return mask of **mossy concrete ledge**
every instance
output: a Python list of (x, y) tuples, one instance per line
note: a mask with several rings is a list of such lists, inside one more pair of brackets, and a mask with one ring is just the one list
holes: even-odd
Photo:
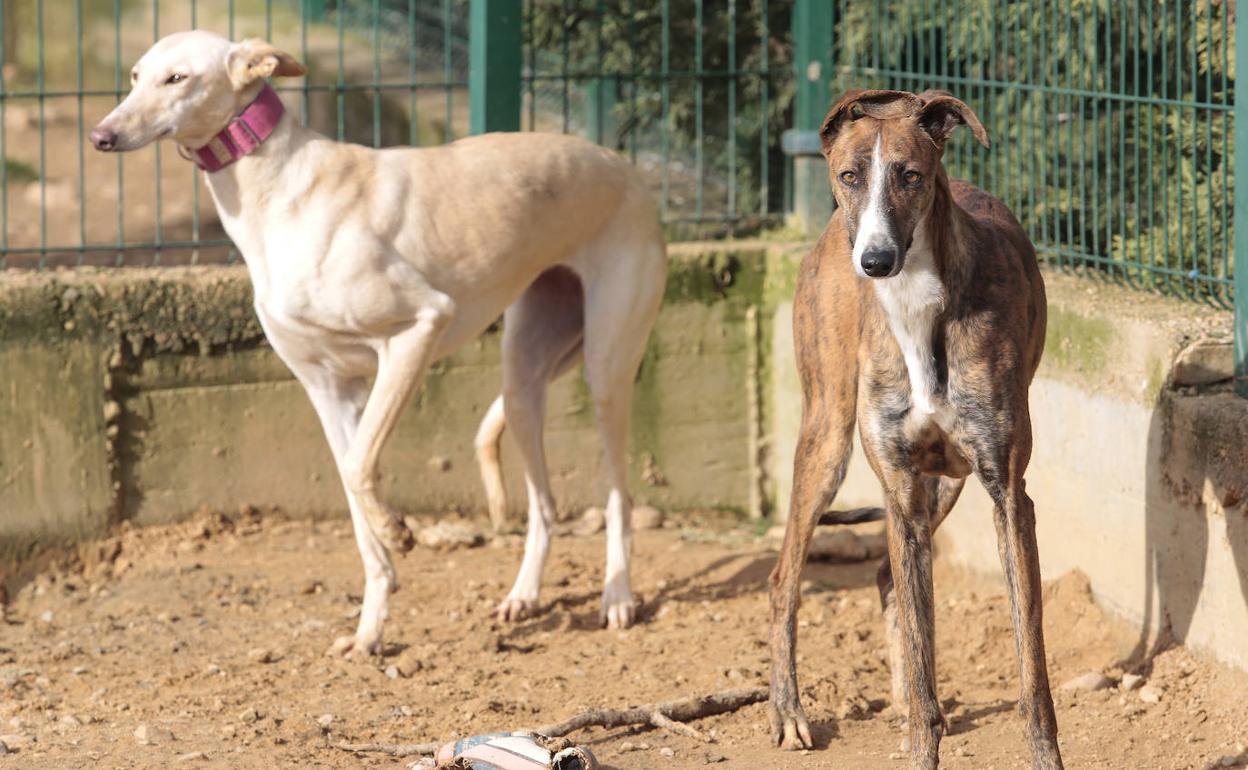
[[(0, 561), (19, 558), (33, 548), (95, 537), (124, 520), (145, 524), (178, 520), (199, 509), (232, 509), (242, 505), (274, 507), (297, 516), (345, 515), (345, 504), (325, 441), (305, 394), (266, 343), (252, 309), (251, 287), (244, 267), (0, 272)], [(758, 394), (746, 381), (760, 372), (758, 317), (764, 301), (767, 244), (697, 244), (674, 247), (666, 300), (637, 378), (630, 445), (635, 497), (671, 510), (715, 508), (744, 512), (761, 505), (757, 449), (760, 432)], [(483, 509), (472, 444), (477, 422), (499, 391), (500, 377), (497, 327), (436, 366), (406, 412), (382, 462), (386, 496), (408, 512)], [(557, 500), (569, 514), (605, 501), (599, 439), (584, 378), (578, 370), (553, 384), (548, 405), (546, 440)], [(504, 436), (504, 465), (517, 525), (526, 506), (520, 460)]]

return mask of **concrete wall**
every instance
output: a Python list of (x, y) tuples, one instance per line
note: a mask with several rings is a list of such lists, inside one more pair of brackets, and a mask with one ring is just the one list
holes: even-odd
[[(345, 515), (345, 506), (324, 440), (306, 397), (265, 343), (250, 307), (250, 288), (243, 268), (0, 273), (0, 563), (19, 557), (36, 545), (71, 542), (102, 534), (124, 519), (143, 524), (175, 520), (197, 510), (255, 505), (307, 516)], [(1048, 579), (1076, 567), (1087, 574), (1101, 603), (1139, 628), (1139, 652), (1169, 634), (1248, 670), (1248, 403), (1215, 386), (1201, 389), (1174, 386), (1174, 363), (1188, 340), (1229, 330), (1226, 314), (1049, 274), (1050, 324), (1044, 364), (1031, 393), (1035, 448), (1027, 485), (1037, 505), (1042, 566)], [(666, 301), (638, 378), (630, 449), (635, 497), (673, 511), (711, 508), (785, 516), (801, 405), (792, 348), (790, 296), (804, 246), (747, 243), (681, 245), (674, 252)], [(498, 334), (494, 330), (435, 367), (423, 391), (408, 409), (382, 461), (387, 496), (408, 512), (483, 509), (471, 445), (476, 424), (499, 388)], [(546, 438), (557, 499), (566, 513), (603, 500), (599, 444), (581, 374), (575, 371), (553, 385)], [(937, 539), (942, 557), (993, 574), (999, 574), (990, 505), (973, 481)], [(837, 507), (879, 503), (879, 486), (859, 455), (852, 464)], [(519, 459), (505, 438), (505, 463), (514, 512), (524, 506)]]
[[(243, 504), (278, 508), (297, 516), (345, 515), (345, 504), (327, 446), (306, 396), (265, 342), (251, 309), (250, 287), (244, 268), (212, 268), (0, 274), (0, 560), (20, 556), (36, 544), (67, 542), (100, 534), (122, 519), (147, 524), (177, 520), (199, 509), (233, 509)], [(634, 496), (667, 509), (720, 508), (744, 512), (759, 505), (754, 458), (760, 429), (748, 382), (758, 382), (757, 308), (763, 298), (764, 248), (756, 245), (729, 254), (715, 247), (675, 248), (665, 304), (636, 381), (631, 443)], [(415, 402), (408, 407), (382, 461), (387, 498), (408, 512), (482, 509), (484, 503), (471, 446), (478, 422), (498, 392), (500, 377), (497, 329), (435, 366)], [(561, 508), (572, 513), (605, 501), (600, 445), (586, 386), (578, 369), (552, 385), (546, 436), (553, 485)], [(506, 438), (504, 462), (514, 512), (525, 510), (521, 461)]]

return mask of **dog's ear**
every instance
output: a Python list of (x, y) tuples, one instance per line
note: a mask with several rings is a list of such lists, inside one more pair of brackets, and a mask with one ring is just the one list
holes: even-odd
[(966, 104), (946, 92), (933, 90), (924, 92), (920, 97), (922, 105), (918, 115), (919, 126), (930, 136), (938, 148), (942, 148), (953, 129), (960, 125), (968, 126), (976, 139), (986, 148), (990, 148), (990, 140), (984, 127), (974, 111)]
[(847, 124), (864, 116), (882, 120), (906, 117), (913, 114), (921, 105), (918, 97), (911, 93), (903, 91), (852, 89), (841, 96), (825, 117), (819, 132), (823, 154), (827, 156), (839, 133)]
[(227, 68), (230, 78), (236, 89), (241, 89), (259, 79), (270, 77), (297, 77), (306, 74), (306, 67), (290, 55), (261, 39), (248, 39), (235, 44), (230, 49), (227, 61)]

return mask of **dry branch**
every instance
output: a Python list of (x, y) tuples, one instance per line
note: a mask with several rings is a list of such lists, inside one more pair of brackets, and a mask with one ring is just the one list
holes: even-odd
[[(766, 700), (768, 696), (767, 688), (738, 688), (702, 696), (694, 696), (664, 703), (649, 704), (623, 709), (589, 709), (565, 721), (533, 728), (530, 732), (551, 737), (561, 737), (578, 730), (593, 726), (612, 728), (643, 725), (664, 729), (708, 743), (710, 738), (682, 723), (729, 712)], [(434, 743), (416, 744), (342, 743), (336, 747), (346, 751), (365, 753), (379, 753), (397, 757), (433, 754), (441, 744)]]

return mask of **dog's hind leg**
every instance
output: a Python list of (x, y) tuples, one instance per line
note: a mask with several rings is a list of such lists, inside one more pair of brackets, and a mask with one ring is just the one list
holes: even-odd
[[(365, 571), (364, 597), (356, 634), (337, 638), (329, 653), (342, 656), (379, 654), (381, 650), (384, 621), (388, 613), (389, 594), (397, 589), (395, 571), (388, 552), (367, 521), (356, 497), (348, 488), (346, 493), (355, 536)], [(347, 452), (368, 395), (367, 383), (363, 380), (342, 380), (323, 371), (301, 368), (295, 371), (311, 400), (320, 420), (336, 462), (340, 463)]]
[[(884, 619), (888, 646), (892, 688), (892, 704), (894, 711), (904, 718), (908, 713), (907, 687), (904, 673), (903, 646), (904, 640), (900, 630), (893, 579), (887, 556), (882, 562), (877, 573), (877, 582)], [(935, 477), (925, 477), (923, 481), (926, 487), (928, 507), (933, 535), (954, 506), (964, 486), (965, 478)]]
[(568, 269), (554, 268), (542, 274), (505, 313), (502, 347), (503, 367), (503, 399), (506, 421), (523, 458), (529, 507), (524, 557), (513, 588), (497, 609), (500, 620), (513, 621), (522, 618), (536, 607), (540, 591), (541, 576), (548, 552), (556, 508), (550, 488), (543, 443), (543, 429), (547, 384), (570, 359), (574, 361), (583, 339), (583, 293), (579, 279)]
[(628, 463), (627, 452), (630, 414), (634, 383), (659, 306), (666, 281), (665, 251), (656, 231), (653, 240), (634, 230), (606, 236), (597, 248), (612, 256), (602, 259), (592, 280), (586, 286), (585, 372), (603, 445), (608, 496), (605, 510), (606, 528), (606, 564), (600, 616), (601, 624), (614, 630), (631, 626), (638, 611), (630, 583), (632, 501), (628, 488)]

